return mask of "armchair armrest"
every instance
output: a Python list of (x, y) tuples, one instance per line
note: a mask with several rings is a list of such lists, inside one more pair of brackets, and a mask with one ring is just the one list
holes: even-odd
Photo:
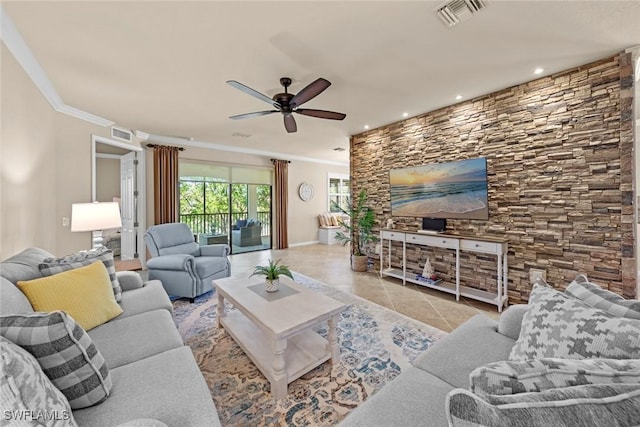
[(515, 340), (517, 340), (520, 334), (521, 326), (524, 314), (525, 314), (528, 308), (528, 304), (516, 304), (508, 307), (500, 317), (498, 325), (498, 332)]
[(146, 263), (148, 269), (158, 270), (186, 271), (193, 268), (194, 260), (194, 256), (187, 254), (173, 254), (171, 255), (163, 255), (149, 259)]
[(230, 247), (226, 244), (215, 244), (211, 245), (200, 246), (200, 256), (210, 256), (225, 257), (229, 255), (230, 251)]
[(143, 286), (143, 282), (141, 276), (137, 273), (133, 271), (123, 271), (119, 272), (116, 272), (116, 277), (123, 291), (127, 291), (144, 287)]

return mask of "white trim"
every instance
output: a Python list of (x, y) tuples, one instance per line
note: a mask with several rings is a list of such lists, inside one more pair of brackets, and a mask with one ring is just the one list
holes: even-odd
[(291, 248), (295, 247), (311, 245), (315, 244), (319, 244), (320, 242), (319, 240), (316, 240), (312, 241), (302, 242), (289, 244), (290, 249)]
[(95, 153), (95, 157), (98, 158), (116, 160), (120, 160), (122, 156), (121, 155), (113, 154), (99, 153)]
[(242, 147), (237, 147), (220, 144), (167, 136), (148, 134), (147, 140), (157, 142), (202, 148), (222, 151), (256, 155), (261, 156), (274, 157), (286, 160), (295, 160), (316, 163), (340, 166), (349, 166), (348, 163), (312, 158), (269, 151)]
[(0, 36), (5, 45), (55, 111), (65, 114), (105, 127), (110, 126), (113, 122), (103, 118), (66, 105), (57, 92), (52, 83), (24, 40), (11, 19), (4, 9), (0, 5)]

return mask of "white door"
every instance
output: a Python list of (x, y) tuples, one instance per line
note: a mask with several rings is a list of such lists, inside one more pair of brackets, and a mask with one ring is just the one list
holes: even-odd
[(121, 181), (121, 211), (122, 221), (121, 244), (121, 260), (130, 260), (138, 257), (136, 241), (137, 232), (136, 209), (137, 196), (136, 175), (136, 167), (137, 163), (136, 156), (136, 152), (131, 152), (121, 157), (120, 169)]

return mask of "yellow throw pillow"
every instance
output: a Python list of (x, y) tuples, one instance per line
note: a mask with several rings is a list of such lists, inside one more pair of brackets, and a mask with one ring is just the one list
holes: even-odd
[(89, 265), (49, 276), (28, 281), (18, 281), (18, 286), (28, 299), (35, 311), (48, 312), (56, 310), (64, 311), (76, 321), (83, 329), (87, 331), (108, 321), (122, 313), (123, 311), (116, 301), (113, 293), (110, 279), (107, 270), (102, 262), (96, 262)]

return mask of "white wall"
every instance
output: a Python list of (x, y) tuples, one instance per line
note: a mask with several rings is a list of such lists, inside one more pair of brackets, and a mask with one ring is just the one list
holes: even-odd
[(104, 158), (96, 158), (96, 200), (102, 202), (112, 202), (114, 197), (120, 197), (120, 159)]

